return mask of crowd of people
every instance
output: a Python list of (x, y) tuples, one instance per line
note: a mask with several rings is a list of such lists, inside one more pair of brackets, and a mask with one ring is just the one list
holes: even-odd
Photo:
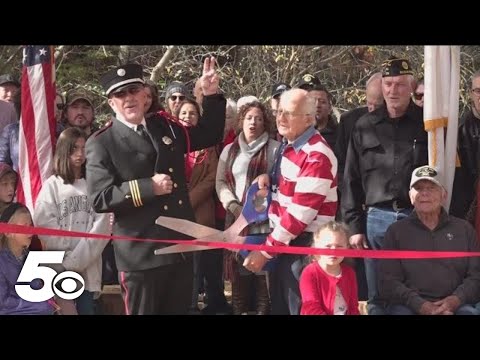
[[(110, 121), (100, 130), (95, 123), (95, 107), (88, 91), (77, 89), (56, 97), (57, 140), (52, 176), (44, 183), (32, 213), (16, 200), (18, 174), (20, 83), (10, 75), (0, 76), (0, 222), (89, 233), (133, 237), (137, 241), (101, 241), (94, 239), (4, 233), (0, 238), (0, 314), (98, 314), (97, 301), (107, 280), (106, 262), (115, 274), (107, 276), (120, 285), (125, 315), (171, 314), (359, 315), (359, 300), (367, 300), (369, 315), (480, 315), (480, 258), (474, 257), (435, 259), (347, 259), (338, 255), (304, 255), (281, 253), (287, 246), (344, 249), (443, 251), (476, 252), (480, 250), (475, 226), (479, 161), (480, 71), (472, 75), (471, 108), (460, 121), (458, 146), (461, 166), (457, 169), (450, 212), (445, 209), (446, 192), (439, 169), (428, 165), (427, 135), (423, 121), (424, 81), (416, 78), (408, 59), (391, 57), (365, 82), (366, 105), (343, 113), (338, 120), (333, 114), (333, 99), (328, 89), (313, 74), (305, 74), (297, 84), (275, 83), (267, 103), (248, 93), (235, 102), (220, 91), (215, 58), (206, 58), (192, 93), (182, 82), (173, 82), (164, 89), (164, 103), (160, 102), (158, 86), (143, 77), (142, 65), (126, 64), (105, 72), (100, 81), (112, 113)], [(223, 231), (241, 216), (250, 184), (257, 182), (260, 189), (269, 188), (272, 196), (266, 221), (250, 224), (239, 235), (264, 235), (266, 250), (249, 252), (247, 256), (224, 249), (155, 255), (155, 250), (170, 245), (147, 240), (183, 240), (191, 239), (183, 233), (155, 224), (159, 215), (183, 219)], [(14, 291), (17, 278), (34, 243), (43, 250), (66, 251), (62, 264), (51, 265), (57, 272), (76, 271), (85, 279), (85, 290), (77, 299), (66, 301), (57, 297), (38, 303), (26, 302)], [(231, 304), (225, 297), (224, 280), (232, 282)], [(199, 295), (203, 296), (206, 307), (198, 308)]]

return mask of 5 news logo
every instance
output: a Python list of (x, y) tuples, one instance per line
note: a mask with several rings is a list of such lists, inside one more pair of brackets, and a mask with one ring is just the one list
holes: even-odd
[[(72, 271), (68, 271), (58, 272), (51, 268), (42, 264), (62, 264), (65, 253), (65, 251), (30, 251), (23, 267), (19, 275), (15, 289), (19, 297), (26, 301), (35, 302), (42, 302), (50, 299), (55, 295), (67, 300), (72, 300), (78, 298), (83, 292), (85, 288), (85, 282), (81, 275)], [(30, 284), (36, 279), (40, 279), (43, 283), (42, 287), (37, 289), (33, 289)]]

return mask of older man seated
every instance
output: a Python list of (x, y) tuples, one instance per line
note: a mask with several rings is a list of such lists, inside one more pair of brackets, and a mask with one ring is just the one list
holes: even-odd
[[(480, 259), (476, 257), (465, 257), (463, 258), (428, 259), (400, 259), (382, 260), (379, 264), (378, 273), (380, 296), (388, 302), (387, 313), (393, 315), (480, 315), (474, 306), (480, 299)], [(393, 250), (442, 251), (479, 251), (474, 229), (467, 221), (448, 215), (443, 206), (447, 194), (439, 179), (437, 170), (429, 166), (423, 166), (414, 170), (411, 180), (409, 195), (415, 210), (408, 217), (391, 225), (386, 232), (384, 249)]]

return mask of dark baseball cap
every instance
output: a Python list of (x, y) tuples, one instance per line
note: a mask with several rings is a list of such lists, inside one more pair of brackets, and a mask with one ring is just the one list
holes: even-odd
[(5, 74), (0, 76), (0, 85), (5, 85), (3, 84), (11, 83), (18, 87), (20, 87), (20, 83), (11, 75), (9, 74)]
[(407, 60), (409, 59), (392, 57), (385, 61), (382, 65), (382, 77), (391, 77), (403, 75), (414, 75), (413, 69), (411, 67), (410, 62)]
[(92, 108), (94, 107), (91, 99), (91, 95), (87, 92), (89, 91), (80, 88), (78, 89), (74, 89), (67, 93), (66, 98), (66, 105), (69, 106), (78, 100), (83, 100), (89, 103)]
[(286, 83), (283, 82), (275, 84), (272, 88), (272, 95), (271, 93), (272, 98), (274, 98), (280, 95), (284, 92), (291, 89), (291, 86)]

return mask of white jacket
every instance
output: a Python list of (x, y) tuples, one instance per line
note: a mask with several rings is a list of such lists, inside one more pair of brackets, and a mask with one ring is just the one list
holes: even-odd
[[(61, 177), (52, 175), (43, 185), (36, 202), (34, 213), (34, 226), (63, 230), (85, 232), (99, 234), (110, 234), (109, 213), (99, 214), (95, 212), (87, 195), (86, 179), (77, 179), (74, 184), (65, 184)], [(107, 244), (107, 240), (71, 237), (47, 236), (43, 235), (40, 238), (45, 246), (45, 250), (61, 250), (66, 251), (62, 265), (67, 270), (80, 273), (85, 281), (85, 289), (92, 292), (101, 291), (102, 268), (102, 252)]]

